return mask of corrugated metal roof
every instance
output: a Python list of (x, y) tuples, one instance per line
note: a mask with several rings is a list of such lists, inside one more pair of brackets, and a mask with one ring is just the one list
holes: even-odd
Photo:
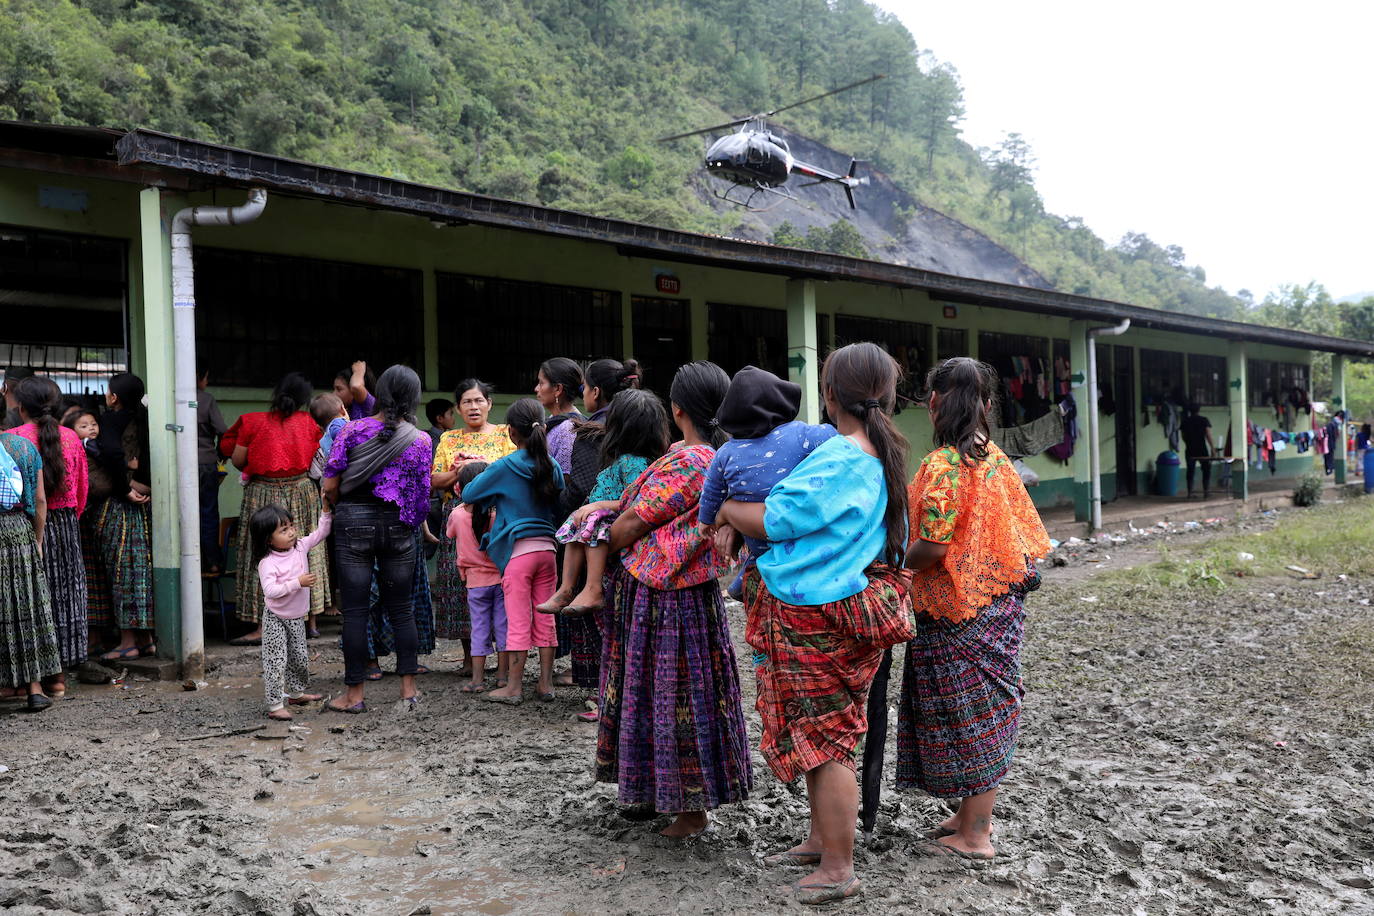
[(843, 280), (922, 290), (941, 301), (982, 305), (1114, 324), (1127, 317), (1137, 327), (1196, 334), (1374, 358), (1374, 343), (1155, 309), (1058, 292), (949, 275), (887, 263), (676, 230), (562, 210), (347, 170), (141, 129), (127, 131), (0, 121), (0, 148), (110, 159), (144, 174), (151, 168), (243, 186), (260, 186), (273, 191), (419, 215), (438, 220), (478, 224), (611, 244), (627, 254), (705, 264), (732, 269), (829, 280)]

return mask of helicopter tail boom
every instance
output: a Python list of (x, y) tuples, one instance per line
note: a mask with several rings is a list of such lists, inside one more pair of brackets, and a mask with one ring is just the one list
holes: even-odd
[(856, 177), (858, 160), (852, 158), (847, 174), (838, 174), (803, 162), (797, 161), (792, 164), (791, 171), (815, 179), (815, 183), (830, 182), (839, 184), (843, 187), (851, 209), (857, 209), (853, 193), (854, 188), (865, 186), (870, 182), (867, 177)]

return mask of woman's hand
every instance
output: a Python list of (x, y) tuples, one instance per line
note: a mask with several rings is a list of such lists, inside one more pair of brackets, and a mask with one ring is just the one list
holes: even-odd
[(765, 503), (747, 503), (731, 499), (724, 502), (717, 514), (717, 522), (721, 525), (728, 525), (741, 534), (761, 540), (767, 540), (765, 525)]
[(721, 524), (715, 527), (714, 535), (715, 549), (719, 553), (732, 561), (737, 558), (742, 545), (742, 537), (737, 530), (728, 524)]
[(141, 505), (149, 503), (151, 500), (150, 496), (139, 492), (136, 488), (131, 488), (127, 496), (128, 500), (135, 504)]
[(572, 518), (575, 526), (580, 527), (593, 512), (606, 510), (613, 511), (619, 508), (619, 501), (606, 500), (587, 503), (572, 512)]

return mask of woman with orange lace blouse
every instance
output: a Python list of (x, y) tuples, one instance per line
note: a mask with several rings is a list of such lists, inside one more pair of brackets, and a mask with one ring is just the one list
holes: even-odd
[(964, 357), (944, 361), (929, 374), (929, 406), (937, 448), (926, 456), (908, 489), (910, 543), (905, 564), (915, 572), (911, 593), (918, 634), (907, 646), (898, 731), (898, 787), (920, 789), (937, 797), (961, 799), (957, 813), (940, 825), (928, 852), (977, 859), (991, 858), (991, 814), (998, 786), (1008, 770), (1015, 747), (1023, 691), (1019, 667), (1026, 594), (1040, 585), (1034, 561), (1050, 552), (1047, 533), (1010, 459), (989, 439), (989, 419), (996, 380), (990, 367)]

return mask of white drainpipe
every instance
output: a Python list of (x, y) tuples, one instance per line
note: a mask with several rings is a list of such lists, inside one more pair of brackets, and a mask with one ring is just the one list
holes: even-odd
[(180, 577), (182, 677), (190, 679), (204, 678), (204, 635), (199, 524), (197, 421), (197, 374), (195, 336), (195, 301), (191, 227), (198, 225), (237, 225), (253, 221), (266, 209), (266, 190), (251, 189), (246, 203), (237, 207), (194, 207), (182, 209), (173, 216), (171, 232), (171, 258), (174, 325), (174, 424), (170, 427), (176, 434), (177, 506), (180, 523), (181, 558)]
[[(1088, 382), (1089, 386), (1087, 415), (1090, 428), (1088, 437), (1089, 443), (1091, 500), (1090, 505), (1090, 533), (1095, 534), (1102, 529), (1102, 506), (1100, 456), (1099, 415), (1098, 411), (1099, 393), (1096, 351), (1096, 338), (1100, 336), (1117, 336), (1127, 331), (1131, 324), (1130, 319), (1124, 319), (1116, 326), (1091, 328), (1087, 330)], [(1131, 409), (1130, 405), (1125, 405), (1125, 409)]]

